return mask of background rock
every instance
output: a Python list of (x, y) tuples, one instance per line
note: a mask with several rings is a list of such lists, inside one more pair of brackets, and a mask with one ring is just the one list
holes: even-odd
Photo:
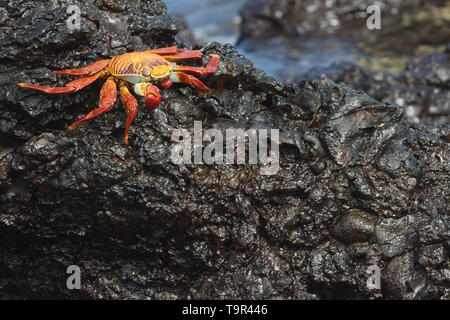
[[(356, 1), (344, 0), (333, 0), (329, 1), (313, 0), (248, 0), (241, 11), (242, 20), (241, 35), (242, 39), (249, 37), (270, 37), (282, 35), (306, 38), (311, 36), (322, 37), (334, 35), (356, 39), (361, 47), (371, 51), (377, 50), (382, 52), (384, 50), (406, 52), (410, 54), (420, 45), (440, 45), (448, 41), (448, 35), (450, 31), (450, 17), (447, 13), (449, 8), (448, 2), (441, 0), (424, 1), (410, 0), (403, 1), (391, 0), (381, 0), (377, 1), (361, 0)], [(380, 9), (381, 27), (378, 31), (367, 28), (367, 20), (374, 12), (367, 9), (372, 5), (377, 5)]]
[(450, 124), (450, 87), (449, 83), (450, 75), (450, 51), (448, 47), (444, 52), (436, 52), (412, 57), (408, 59), (404, 70), (398, 73), (375, 70), (359, 65), (350, 63), (332, 66), (326, 74), (318, 70), (312, 70), (306, 73), (299, 73), (296, 77), (297, 81), (310, 77), (327, 77), (338, 83), (342, 83), (356, 90), (363, 91), (380, 101), (391, 101), (405, 108), (404, 118), (411, 124), (426, 124), (436, 126)]
[[(248, 52), (263, 51), (263, 55), (272, 57), (264, 60), (268, 69), (279, 78), (295, 82), (305, 79), (327, 78), (337, 82), (343, 83), (353, 89), (363, 91), (379, 101), (391, 101), (405, 108), (405, 117), (411, 124), (424, 123), (436, 126), (450, 123), (449, 55), (450, 9), (448, 1), (400, 1), (394, 0), (366, 1), (276, 0), (248, 0), (241, 11), (242, 22), (240, 44)], [(366, 26), (369, 19), (368, 7), (375, 4), (380, 8), (380, 29), (371, 29)], [(311, 56), (318, 62), (314, 65), (311, 61)], [(274, 47), (273, 51), (264, 47)], [(264, 58), (252, 53), (259, 59)]]

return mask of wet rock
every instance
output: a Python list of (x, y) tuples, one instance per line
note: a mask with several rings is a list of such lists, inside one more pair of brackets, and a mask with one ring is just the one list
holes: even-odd
[[(373, 1), (293, 1), (256, 0), (247, 2), (241, 13), (243, 19), (241, 41), (248, 52), (262, 48), (279, 45), (281, 53), (273, 56), (273, 60), (285, 60), (285, 65), (293, 64), (299, 67), (277, 71), (277, 68), (270, 70), (281, 79), (297, 82), (304, 79), (315, 79), (324, 77), (366, 93), (377, 100), (396, 103), (405, 109), (404, 117), (411, 123), (422, 123), (434, 125), (448, 124), (450, 112), (449, 67), (449, 50), (443, 50), (448, 44), (448, 34), (450, 34), (450, 21), (447, 13), (450, 8), (446, 1), (379, 1), (375, 3), (381, 8), (381, 30), (371, 30), (365, 25), (369, 15), (366, 10), (370, 5), (374, 5)], [(343, 46), (341, 50), (348, 51), (348, 56), (356, 55), (352, 62), (339, 56), (338, 51), (333, 56), (339, 62), (330, 65), (326, 62), (308, 62), (308, 55), (297, 54), (303, 51), (315, 53), (309, 46), (314, 46), (316, 51), (320, 51), (324, 39), (338, 47)], [(348, 48), (344, 43), (349, 42)]]
[(377, 243), (381, 246), (383, 255), (391, 258), (404, 252), (407, 248), (408, 244), (412, 243), (412, 247), (414, 247), (414, 244), (417, 240), (417, 236), (414, 229), (413, 224), (409, 222), (409, 217), (405, 217), (401, 219), (380, 219), (380, 221), (377, 225)]
[(374, 241), (375, 237), (375, 227), (377, 218), (362, 211), (355, 209), (339, 218), (341, 219), (331, 228), (330, 233), (333, 237), (347, 243), (361, 242), (365, 242)]
[(413, 252), (408, 252), (400, 256), (393, 258), (383, 271), (382, 285), (385, 285), (387, 291), (391, 294), (393, 298), (402, 299), (408, 298), (409, 299), (414, 299), (424, 294), (427, 287), (427, 280), (425, 272), (419, 265), (418, 268), (415, 267), (414, 262), (415, 257)]
[[(357, 298), (448, 299), (448, 229), (450, 209), (448, 127), (410, 126), (402, 117), (404, 108), (396, 104), (382, 102), (330, 80), (312, 80), (284, 85), (256, 68), (232, 46), (213, 43), (199, 47), (205, 54), (201, 64), (206, 64), (211, 53), (220, 54), (221, 60), (216, 74), (202, 79), (214, 92), (203, 95), (187, 85), (175, 85), (169, 90), (162, 89), (162, 103), (153, 114), (141, 108), (131, 128), (128, 147), (121, 142), (126, 116), (119, 101), (113, 109), (69, 132), (64, 129), (97, 104), (101, 81), (71, 95), (52, 96), (16, 87), (15, 82), (22, 81), (52, 85), (66, 83), (66, 78), (57, 79), (49, 70), (76, 67), (123, 52), (179, 44), (176, 39), (177, 23), (167, 15), (163, 3), (156, 1), (75, 1), (82, 9), (81, 32), (74, 35), (64, 28), (65, 18), (54, 13), (65, 12), (64, 6), (22, 1), (19, 6), (0, 1), (7, 18), (2, 20), (0, 87), (0, 293), (1, 298), (195, 299), (336, 299)], [(204, 129), (280, 129), (280, 169), (275, 175), (261, 175), (262, 164), (174, 164), (171, 160), (171, 133), (174, 128), (192, 129), (195, 120), (200, 120)], [(66, 289), (66, 268), (74, 263), (82, 269), (82, 290)], [(382, 268), (382, 290), (371, 291), (367, 286), (367, 267), (374, 264)], [(444, 81), (446, 75), (434, 70), (428, 82)], [(53, 39), (41, 36), (47, 32), (62, 41), (55, 51)]]
[(431, 245), (422, 248), (421, 256), (419, 259), (420, 264), (425, 267), (435, 267), (446, 263), (447, 259), (446, 260), (447, 253), (443, 245)]
[(197, 42), (194, 34), (190, 29), (188, 24), (184, 17), (181, 15), (173, 15), (173, 18), (178, 22), (180, 27), (180, 31), (177, 33), (176, 38), (179, 42), (187, 44), (196, 44)]
[[(356, 90), (363, 91), (380, 101), (392, 101), (405, 109), (404, 117), (411, 123), (422, 123), (436, 126), (448, 124), (450, 120), (450, 91), (448, 70), (450, 70), (450, 51), (415, 56), (407, 61), (405, 69), (399, 74), (380, 71), (373, 71), (368, 68), (352, 64), (337, 66), (331, 69), (327, 76), (337, 82), (342, 83)], [(299, 75), (296, 79), (302, 79), (308, 75)], [(310, 73), (314, 75), (314, 70)], [(320, 77), (321, 73), (316, 75)]]

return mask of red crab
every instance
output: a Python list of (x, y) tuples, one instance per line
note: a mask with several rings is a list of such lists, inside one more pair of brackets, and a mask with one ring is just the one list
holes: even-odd
[(192, 75), (203, 76), (215, 73), (220, 59), (219, 55), (211, 54), (211, 58), (206, 67), (198, 67), (178, 65), (174, 62), (189, 59), (202, 59), (202, 53), (198, 50), (191, 50), (168, 47), (138, 52), (131, 52), (116, 56), (111, 59), (101, 60), (80, 69), (74, 69), (58, 71), (54, 71), (55, 74), (64, 74), (84, 77), (68, 83), (65, 87), (51, 87), (22, 83), (18, 83), (19, 87), (29, 88), (52, 94), (58, 94), (73, 93), (89, 85), (99, 78), (107, 78), (100, 91), (99, 107), (93, 110), (72, 125), (67, 130), (71, 130), (86, 120), (93, 118), (111, 109), (116, 100), (118, 84), (121, 99), (127, 112), (126, 127), (124, 137), (125, 144), (127, 144), (129, 128), (137, 113), (138, 104), (136, 99), (130, 92), (130, 86), (137, 95), (146, 96), (145, 103), (148, 110), (153, 111), (161, 103), (161, 96), (158, 89), (154, 84), (159, 84), (164, 88), (170, 88), (173, 83), (184, 83), (192, 85), (199, 90), (210, 92), (210, 89)]

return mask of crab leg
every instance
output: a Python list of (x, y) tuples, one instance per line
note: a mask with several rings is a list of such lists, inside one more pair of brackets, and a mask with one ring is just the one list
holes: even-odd
[(79, 76), (84, 76), (91, 75), (102, 70), (107, 67), (108, 63), (109, 63), (110, 59), (105, 59), (107, 60), (101, 60), (97, 61), (92, 64), (79, 69), (71, 69), (67, 70), (53, 71), (54, 74), (63, 74)]
[(161, 55), (168, 54), (176, 54), (178, 49), (174, 46), (170, 47), (161, 48), (155, 49), (147, 50), (143, 51), (147, 53), (152, 53)]
[(175, 61), (191, 59), (201, 59), (201, 58), (203, 54), (198, 50), (179, 49), (179, 48), (173, 46), (173, 47), (154, 49), (143, 51), (146, 53), (151, 53), (160, 55), (164, 57), (164, 59), (171, 61)]
[(129, 129), (137, 113), (138, 105), (136, 98), (130, 93), (127, 82), (121, 81), (119, 83), (119, 87), (120, 95), (122, 102), (128, 114), (127, 116), (126, 123), (126, 127), (124, 135), (124, 143), (128, 145), (128, 139)]
[[(184, 83), (192, 85), (198, 89), (198, 90), (211, 92), (209, 91), (212, 91), (207, 87), (198, 79), (191, 75), (185, 73), (179, 72), (172, 72), (170, 76), (170, 80), (175, 83)], [(171, 83), (169, 83), (165, 85), (167, 86), (165, 87), (170, 87)]]
[(89, 85), (95, 81), (99, 78), (103, 77), (105, 73), (104, 71), (101, 71), (91, 76), (81, 78), (68, 83), (67, 83), (65, 87), (52, 87), (36, 85), (24, 83), (18, 83), (19, 87), (28, 88), (44, 92), (50, 94), (61, 94), (72, 93), (76, 92), (85, 87)]
[(175, 61), (185, 60), (192, 59), (201, 59), (203, 55), (199, 50), (194, 50), (178, 49), (176, 53), (174, 54), (167, 55), (163, 55), (164, 59), (174, 62)]
[(191, 73), (198, 76), (203, 76), (215, 73), (219, 62), (221, 57), (215, 54), (211, 54), (210, 56), (211, 58), (206, 67), (196, 67), (190, 66), (176, 65), (175, 69), (173, 70), (177, 71)]
[(116, 79), (110, 76), (105, 82), (101, 89), (99, 101), (99, 107), (93, 110), (81, 119), (76, 122), (69, 127), (68, 130), (73, 130), (77, 126), (83, 122), (87, 120), (91, 119), (107, 111), (113, 107), (117, 96)]

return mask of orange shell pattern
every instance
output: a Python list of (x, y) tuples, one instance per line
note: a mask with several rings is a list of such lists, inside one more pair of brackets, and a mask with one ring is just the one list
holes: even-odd
[[(144, 75), (150, 77), (160, 77), (168, 74), (173, 67), (173, 63), (170, 62), (158, 55), (144, 52), (134, 52), (130, 53), (127, 53), (114, 57), (109, 64), (109, 71), (112, 75), (120, 78), (128, 76), (140, 76)], [(144, 69), (148, 70), (147, 74), (143, 73)]]

